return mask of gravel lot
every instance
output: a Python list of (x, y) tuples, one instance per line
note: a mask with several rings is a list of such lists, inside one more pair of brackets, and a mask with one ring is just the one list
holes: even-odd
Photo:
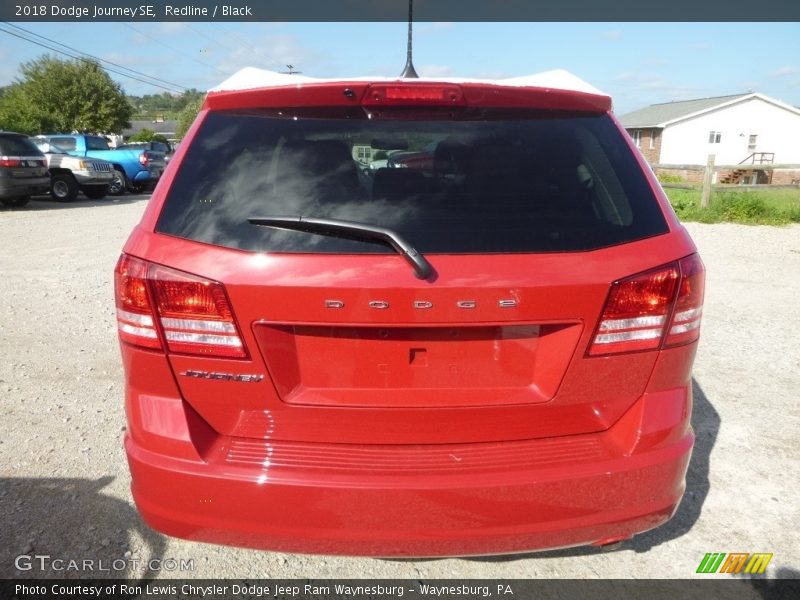
[[(800, 225), (785, 228), (688, 224), (708, 269), (703, 335), (695, 369), (695, 427), (698, 437), (689, 473), (687, 494), (674, 520), (610, 553), (587, 548), (499, 558), (408, 561), (303, 556), (235, 549), (165, 538), (143, 525), (132, 503), (122, 441), (125, 427), (122, 374), (115, 330), (111, 272), (127, 235), (142, 213), (147, 197), (126, 195), (122, 200), (80, 201), (69, 206), (37, 199), (22, 210), (0, 209), (0, 409), (2, 413), (0, 454), (0, 577), (85, 576), (144, 576), (143, 563), (151, 559), (193, 560), (193, 571), (163, 570), (147, 576), (274, 578), (366, 577), (455, 578), (612, 577), (691, 578), (705, 552), (773, 552), (769, 577), (800, 577), (800, 545), (795, 527), (800, 520), (800, 407)], [(22, 553), (127, 565), (128, 570), (105, 572), (57, 572), (49, 568), (17, 571), (14, 558)]]

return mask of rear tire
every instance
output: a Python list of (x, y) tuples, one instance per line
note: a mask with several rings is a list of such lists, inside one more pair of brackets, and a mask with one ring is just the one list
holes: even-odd
[(95, 200), (99, 200), (104, 198), (108, 195), (109, 191), (109, 186), (87, 186), (82, 189), (83, 193), (89, 198)]
[(6, 206), (15, 208), (25, 206), (30, 200), (30, 196), (19, 196), (21, 197), (7, 198), (0, 199), (1, 203)]
[(62, 202), (71, 202), (75, 200), (79, 192), (79, 187), (73, 176), (67, 173), (56, 173), (51, 178), (50, 194), (53, 199)]
[(131, 193), (136, 194), (140, 194), (145, 191), (147, 187), (147, 183), (141, 183), (129, 182), (128, 189)]
[(110, 184), (108, 193), (115, 196), (120, 196), (124, 194), (128, 185), (128, 181), (126, 175), (121, 169), (115, 168), (114, 171), (114, 177), (111, 184)]

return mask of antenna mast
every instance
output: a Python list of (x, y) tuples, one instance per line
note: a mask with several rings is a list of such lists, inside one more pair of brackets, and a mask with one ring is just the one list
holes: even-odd
[(408, 23), (407, 61), (404, 70), (401, 75), (402, 78), (417, 78), (419, 77), (413, 66), (412, 55), (412, 32), (413, 10), (413, 0), (409, 0)]

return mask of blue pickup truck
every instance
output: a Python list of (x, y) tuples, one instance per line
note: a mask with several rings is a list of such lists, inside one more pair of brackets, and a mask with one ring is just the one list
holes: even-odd
[(139, 193), (149, 186), (154, 185), (160, 177), (165, 165), (165, 157), (163, 152), (147, 149), (111, 149), (104, 137), (94, 135), (76, 134), (48, 134), (40, 137), (75, 156), (102, 159), (112, 162), (115, 176), (110, 186), (109, 193), (113, 195), (122, 195), (126, 189), (134, 193)]

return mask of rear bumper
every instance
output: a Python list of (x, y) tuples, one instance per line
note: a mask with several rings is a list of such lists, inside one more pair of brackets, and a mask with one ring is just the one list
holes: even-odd
[(676, 510), (684, 490), (686, 472), (694, 438), (688, 422), (691, 400), (689, 388), (644, 395), (610, 430), (596, 434), (490, 444), (390, 447), (283, 443), (261, 440), (222, 440), (197, 460), (151, 451), (130, 435), (125, 439), (135, 502), (145, 521), (160, 532), (187, 539), (289, 552), (383, 556), (455, 556), (501, 554), (616, 541), (655, 527), (668, 520)]
[(27, 178), (23, 179), (0, 178), (0, 198), (10, 198), (42, 194), (48, 193), (50, 186), (50, 178), (48, 177)]
[(152, 169), (142, 170), (135, 174), (133, 178), (133, 181), (142, 183), (147, 182), (154, 182), (158, 181), (161, 175), (161, 170), (156, 168)]

